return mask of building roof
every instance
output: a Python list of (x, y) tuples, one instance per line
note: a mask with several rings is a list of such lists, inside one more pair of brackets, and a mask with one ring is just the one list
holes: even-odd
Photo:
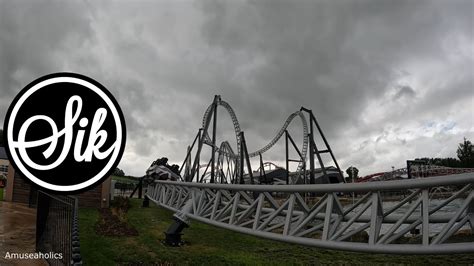
[(4, 147), (0, 147), (0, 159), (4, 159), (8, 160), (8, 156), (7, 155)]

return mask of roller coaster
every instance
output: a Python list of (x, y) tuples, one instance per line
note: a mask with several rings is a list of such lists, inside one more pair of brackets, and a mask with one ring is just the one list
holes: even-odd
[(406, 178), (410, 179), (413, 178), (421, 178), (439, 176), (449, 175), (453, 175), (465, 173), (474, 173), (474, 168), (456, 168), (434, 165), (430, 165), (425, 163), (419, 164), (410, 164), (410, 161), (407, 161), (407, 167), (384, 172), (375, 173), (356, 179), (357, 183), (363, 182), (384, 181), (401, 179)]
[[(326, 174), (326, 168), (322, 156), (323, 154), (327, 153), (340, 173), (340, 181), (343, 182), (342, 173), (331, 149), (318, 123), (311, 110), (302, 107), (300, 110), (290, 114), (283, 125), (269, 143), (257, 150), (252, 152), (248, 152), (243, 131), (232, 107), (217, 95), (212, 103), (205, 111), (202, 122), (202, 128), (200, 128), (192, 144), (188, 149), (187, 155), (180, 169), (184, 181), (207, 182), (214, 183), (214, 182), (231, 184), (256, 183), (253, 178), (251, 169), (250, 158), (256, 157), (260, 157), (260, 167), (262, 170), (265, 163), (261, 157), (268, 151), (284, 136), (285, 140), (287, 169), (288, 171), (290, 162), (297, 162), (296, 175), (286, 176), (285, 184), (294, 184), (307, 182), (314, 183), (314, 156), (316, 155), (322, 171)], [(218, 106), (222, 106), (227, 111), (231, 118), (233, 125), (237, 144), (235, 153), (228, 141), (224, 141), (219, 145), (216, 144), (217, 110)], [(301, 147), (298, 147), (288, 130), (289, 125), (298, 117), (301, 120), (303, 134)], [(202, 165), (200, 164), (203, 145), (211, 147), (211, 155), (207, 164)], [(306, 178), (308, 147), (310, 150), (309, 154), (310, 160), (310, 176)], [(318, 149), (314, 137), (320, 136), (324, 149)], [(289, 158), (289, 151), (292, 147), (299, 157), (295, 159)], [(192, 154), (194, 148), (196, 148), (195, 158), (193, 163), (191, 162)], [(209, 136), (209, 129), (212, 119), (212, 136)], [(247, 176), (244, 178), (244, 164), (246, 164), (247, 170)], [(200, 174), (200, 169), (204, 169), (204, 173)], [(310, 131), (308, 133), (308, 119)], [(313, 130), (316, 126), (317, 131)]]
[[(333, 249), (366, 252), (406, 254), (437, 254), (474, 252), (473, 238), (459, 236), (474, 233), (474, 174), (468, 171), (463, 173), (446, 172), (444, 176), (403, 180), (389, 180), (387, 172), (369, 177), (365, 181), (382, 176), (379, 182), (344, 183), (343, 175), (325, 136), (312, 111), (303, 107), (289, 116), (270, 142), (256, 151), (248, 152), (244, 134), (233, 108), (219, 96), (215, 96), (214, 100), (204, 113), (202, 125), (188, 149), (180, 171), (179, 179), (175, 181), (156, 180), (147, 183), (144, 205), (150, 201), (174, 212), (175, 223), (166, 232), (166, 243), (179, 246), (182, 230), (190, 224), (190, 219), (231, 230), (260, 237), (297, 244)], [(273, 164), (263, 161), (263, 155), (284, 137), (286, 166), (283, 170), (283, 181), (270, 184), (263, 182), (266, 168)], [(217, 110), (219, 106), (225, 108), (232, 120), (237, 144), (235, 151), (227, 140), (217, 145)], [(298, 146), (287, 128), (297, 116), (301, 119), (303, 132), (302, 143)], [(338, 182), (318, 185), (315, 176), (318, 171), (324, 176), (328, 176), (331, 162)], [(256, 178), (250, 161), (251, 157), (259, 157), (258, 179)], [(289, 163), (299, 163), (294, 174), (290, 173)], [(203, 152), (204, 146), (210, 147), (209, 157)], [(297, 155), (296, 159), (290, 158), (290, 149)], [(403, 173), (411, 174), (410, 168)], [(437, 194), (440, 190), (450, 192)]]

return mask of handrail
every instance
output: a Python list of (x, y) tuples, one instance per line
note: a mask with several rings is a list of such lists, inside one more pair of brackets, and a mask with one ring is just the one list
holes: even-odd
[(399, 189), (409, 189), (424, 188), (436, 186), (457, 185), (469, 183), (474, 183), (474, 173), (463, 173), (465, 174), (448, 175), (437, 177), (432, 177), (420, 179), (383, 181), (364, 183), (350, 183), (328, 184), (315, 184), (293, 185), (259, 185), (237, 184), (219, 184), (186, 182), (168, 181), (163, 181), (157, 180), (156, 183), (168, 185), (177, 185), (186, 187), (190, 187), (214, 189), (223, 189), (235, 191), (247, 191), (264, 192), (268, 191), (275, 192), (313, 192), (317, 193), (340, 192), (362, 192)]
[[(213, 184), (182, 182), (157, 181), (147, 187), (146, 197), (160, 206), (175, 212), (183, 220), (189, 218), (215, 226), (260, 237), (305, 245), (342, 250), (383, 253), (408, 254), (447, 254), (469, 252), (474, 252), (474, 245), (471, 238), (459, 239), (452, 237), (462, 230), (474, 230), (472, 216), (474, 212), (474, 173), (420, 179), (359, 183), (304, 185), (259, 185)], [(385, 192), (389, 192), (406, 190), (409, 194), (396, 201), (385, 199)], [(450, 187), (450, 194), (435, 200), (431, 200), (435, 187)], [(366, 192), (351, 203), (341, 201), (345, 197), (338, 192)], [(306, 198), (301, 192), (317, 193), (317, 197)], [(413, 240), (412, 234), (420, 234)], [(351, 238), (360, 238), (360, 242)]]

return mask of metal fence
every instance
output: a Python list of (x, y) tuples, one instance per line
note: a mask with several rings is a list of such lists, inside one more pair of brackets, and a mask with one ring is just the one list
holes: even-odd
[(51, 265), (82, 265), (82, 260), (80, 254), (78, 216), (78, 202), (77, 198), (66, 196), (49, 194), (42, 191), (38, 191), (37, 202), (36, 240), (36, 251), (45, 254), (44, 259)]
[(126, 196), (130, 195), (137, 185), (137, 183), (133, 182), (129, 182), (125, 183), (121, 182), (116, 182), (114, 185), (114, 195), (121, 196)]
[[(215, 226), (264, 238), (305, 245), (334, 249), (365, 252), (411, 254), (430, 254), (474, 252), (474, 244), (471, 238), (456, 238), (464, 230), (474, 232), (474, 173), (403, 181), (386, 181), (365, 183), (306, 185), (233, 185), (159, 181), (147, 187), (146, 196), (160, 206), (177, 212), (180, 217), (186, 217)], [(384, 196), (388, 191), (403, 191), (407, 195), (394, 201)], [(355, 193), (359, 194), (355, 200), (347, 196)], [(441, 187), (450, 193), (438, 194)]]

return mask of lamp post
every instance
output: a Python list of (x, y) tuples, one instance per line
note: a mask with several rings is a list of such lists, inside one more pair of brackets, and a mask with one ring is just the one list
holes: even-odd
[[(352, 173), (351, 175), (352, 183), (354, 183), (354, 168), (355, 167), (351, 166), (351, 173)], [(355, 202), (355, 192), (352, 192), (353, 204), (354, 206)]]

